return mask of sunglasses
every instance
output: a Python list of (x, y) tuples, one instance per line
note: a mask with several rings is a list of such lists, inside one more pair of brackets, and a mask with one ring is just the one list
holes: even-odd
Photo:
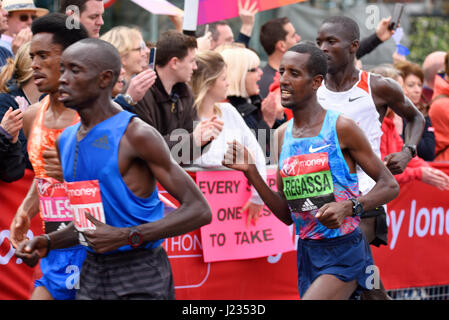
[(19, 16), (19, 20), (22, 22), (27, 22), (30, 18), (33, 22), (37, 17), (36, 15), (26, 14), (22, 14), (20, 15)]

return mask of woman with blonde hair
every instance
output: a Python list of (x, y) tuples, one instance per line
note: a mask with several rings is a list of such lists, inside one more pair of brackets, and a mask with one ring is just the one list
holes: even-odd
[(149, 50), (144, 41), (141, 33), (138, 29), (125, 26), (118, 26), (113, 28), (99, 38), (110, 43), (118, 50), (121, 58), (122, 66), (125, 70), (125, 79), (128, 83), (132, 76), (141, 72), (148, 68), (148, 58)]
[(283, 108), (272, 99), (265, 99), (263, 102), (259, 94), (260, 91), (258, 83), (263, 73), (260, 67), (260, 60), (256, 53), (249, 49), (235, 46), (230, 48), (225, 48), (220, 52), (228, 68), (227, 73), (229, 84), (227, 95), (228, 100), (243, 118), (248, 127), (255, 131), (258, 140), (264, 150), (267, 157), (270, 157), (270, 128), (276, 128), (275, 123), (276, 121), (284, 118)]
[[(223, 159), (228, 147), (228, 143), (235, 140), (246, 146), (254, 154), (256, 161), (256, 166), (262, 177), (266, 177), (266, 170), (264, 154), (255, 137), (245, 123), (240, 115), (231, 104), (224, 102), (229, 86), (227, 79), (227, 67), (222, 57), (219, 53), (211, 51), (203, 51), (197, 54), (196, 59), (197, 68), (194, 72), (191, 81), (191, 85), (195, 99), (195, 106), (199, 120), (209, 120), (216, 118), (223, 122), (223, 129), (214, 140), (210, 143), (210, 149), (199, 158), (193, 161), (195, 165), (203, 167), (221, 167)], [(264, 204), (254, 187), (252, 187), (252, 194), (250, 198), (243, 208), (243, 212), (248, 211), (247, 226), (251, 221), (255, 224), (264, 205)]]
[(156, 79), (156, 73), (151, 69), (149, 69), (149, 49), (144, 41), (141, 33), (139, 29), (125, 26), (118, 26), (113, 28), (99, 38), (110, 43), (118, 50), (121, 58), (122, 70), (119, 80), (113, 90), (113, 95), (118, 103), (126, 110), (133, 112), (134, 105), (141, 100), (147, 91), (154, 83)]
[[(32, 65), (32, 61), (29, 54), (30, 48), (30, 41), (21, 46), (14, 59), (9, 58), (6, 65), (1, 69), (0, 76), (0, 121), (9, 109), (14, 110), (19, 109), (23, 112), (32, 104), (38, 102), (39, 98), (42, 94), (38, 90), (34, 82)], [(31, 164), (29, 163), (27, 151), (27, 140), (22, 130), (20, 130), (18, 139), (21, 143), (22, 153), (25, 155), (26, 167), (30, 169), (32, 168)]]

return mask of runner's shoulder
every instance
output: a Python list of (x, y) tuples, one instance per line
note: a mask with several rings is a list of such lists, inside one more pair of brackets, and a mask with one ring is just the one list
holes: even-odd
[(340, 140), (344, 136), (350, 133), (355, 129), (359, 127), (358, 126), (356, 122), (350, 118), (342, 114), (340, 114), (338, 118), (336, 123), (336, 127), (337, 133)]
[(137, 144), (140, 146), (146, 146), (149, 144), (153, 145), (156, 143), (163, 143), (165, 146), (165, 141), (162, 136), (157, 129), (147, 123), (138, 117), (133, 117), (130, 121), (126, 130), (125, 134), (129, 140), (133, 144)]
[(394, 93), (398, 90), (400, 91), (401, 88), (399, 84), (396, 80), (389, 78), (387, 78), (377, 74), (371, 74), (370, 83), (371, 88), (373, 93), (378, 96), (382, 96), (387, 95)]

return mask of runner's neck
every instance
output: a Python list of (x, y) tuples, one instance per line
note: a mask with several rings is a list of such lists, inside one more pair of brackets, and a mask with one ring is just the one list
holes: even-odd
[(336, 92), (341, 92), (346, 91), (352, 88), (359, 79), (359, 74), (360, 70), (358, 70), (354, 65), (351, 66), (343, 69), (333, 74), (327, 73), (325, 81), (325, 85), (327, 89)]

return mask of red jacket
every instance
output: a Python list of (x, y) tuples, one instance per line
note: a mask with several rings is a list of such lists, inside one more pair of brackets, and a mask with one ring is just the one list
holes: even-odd
[[(392, 119), (385, 117), (381, 127), (383, 134), (381, 138), (381, 143), (380, 148), (382, 160), (388, 155), (392, 153), (398, 152), (402, 150), (404, 143), (402, 139), (397, 132), (394, 123)], [(425, 161), (421, 158), (417, 157), (413, 157), (402, 174), (394, 175), (398, 183), (406, 183), (413, 180), (422, 180), (422, 167), (429, 167), (430, 165)]]
[[(436, 144), (435, 151), (436, 156), (434, 161), (449, 161), (449, 97), (444, 97), (436, 100), (432, 103), (429, 111), (429, 115), (434, 129), (435, 139)], [(433, 99), (440, 95), (444, 94), (449, 95), (449, 82), (444, 79), (442, 75), (436, 75), (435, 79)]]

